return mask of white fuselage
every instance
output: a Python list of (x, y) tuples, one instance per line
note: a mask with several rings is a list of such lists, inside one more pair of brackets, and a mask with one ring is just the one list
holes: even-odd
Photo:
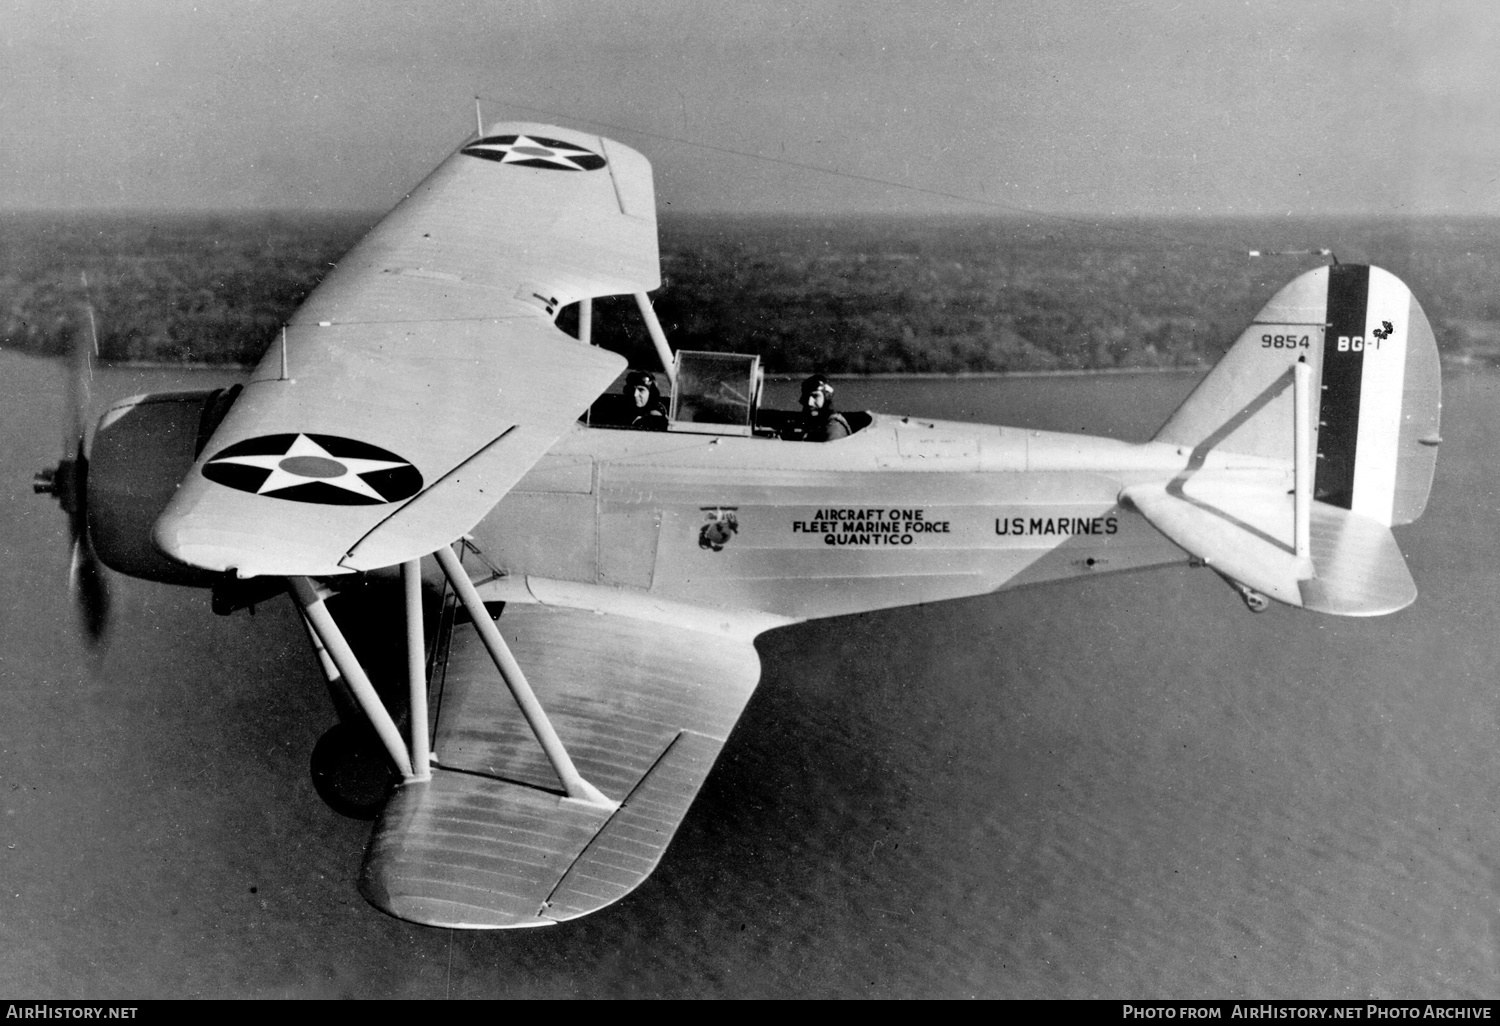
[(754, 609), (792, 618), (814, 618), (985, 593), (1007, 587), (1185, 561), (1186, 555), (1117, 499), (1122, 488), (1136, 481), (1169, 478), (1188, 464), (1188, 451), (1163, 443), (1134, 444), (1079, 435), (880, 415), (848, 439), (825, 444), (688, 433), (646, 433), (579, 426), (564, 436), (475, 529), (473, 538), (488, 558), (508, 574), (634, 589), (665, 599), (711, 606)]

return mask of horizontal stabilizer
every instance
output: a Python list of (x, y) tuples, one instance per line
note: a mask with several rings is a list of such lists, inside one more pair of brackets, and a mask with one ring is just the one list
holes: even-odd
[[(1405, 284), (1377, 266), (1336, 264), (1307, 271), (1279, 291), (1154, 438), (1191, 454), (1183, 473), (1169, 482), (1133, 485), (1121, 494), (1168, 538), (1238, 584), (1290, 605), (1341, 615), (1366, 616), (1395, 612), (1415, 600), (1416, 588), (1390, 527), (1415, 521), (1427, 505), (1440, 441), (1441, 377), (1436, 344), (1426, 314)], [(1258, 469), (1242, 461), (1245, 457), (1267, 461)]]
[(1292, 498), (1285, 487), (1237, 485), (1205, 474), (1193, 476), (1186, 491), (1180, 481), (1131, 486), (1121, 496), (1172, 541), (1225, 576), (1290, 605), (1337, 615), (1372, 616), (1394, 612), (1414, 602), (1418, 591), (1390, 529), (1370, 518), (1321, 502), (1312, 503), (1310, 560), (1298, 559), (1294, 548)]

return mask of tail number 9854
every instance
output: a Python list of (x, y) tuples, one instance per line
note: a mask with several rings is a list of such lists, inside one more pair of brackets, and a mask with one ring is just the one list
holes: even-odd
[(1263, 334), (1260, 347), (1265, 348), (1283, 349), (1310, 348), (1310, 343), (1308, 335), (1281, 335)]

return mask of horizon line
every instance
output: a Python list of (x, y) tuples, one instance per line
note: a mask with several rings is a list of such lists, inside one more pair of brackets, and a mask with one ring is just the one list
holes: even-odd
[[(1500, 213), (1472, 212), (1391, 212), (1369, 211), (1326, 212), (1119, 212), (1003, 211), (802, 210), (685, 209), (657, 211), (657, 221), (679, 217), (851, 219), (917, 220), (922, 219), (1022, 222), (1033, 220), (1060, 220), (1078, 225), (1081, 220), (1108, 222), (1147, 220), (1198, 222), (1233, 220), (1297, 220), (1320, 219), (1407, 221), (1442, 219), (1500, 221)], [(0, 207), (0, 216), (88, 217), (93, 216), (148, 217), (296, 216), (358, 217), (379, 220), (393, 209), (321, 207), (38, 207)]]

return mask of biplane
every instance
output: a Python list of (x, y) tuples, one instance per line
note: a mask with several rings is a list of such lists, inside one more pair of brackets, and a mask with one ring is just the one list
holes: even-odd
[[(499, 122), (460, 146), (363, 239), (307, 298), (242, 386), (222, 391), (141, 395), (112, 404), (70, 456), (37, 480), (70, 513), (75, 539), (73, 581), (96, 630), (106, 601), (98, 564), (142, 579), (209, 588), (221, 612), (286, 592), (300, 611), (343, 721), (313, 753), (314, 778), (331, 803), (375, 818), (359, 885), (370, 902), (398, 918), (448, 928), (540, 927), (595, 912), (633, 890), (657, 865), (758, 683), (757, 634), (799, 621), (971, 596), (1043, 582), (1187, 563), (1216, 571), (1257, 611), (1274, 602), (1327, 614), (1370, 617), (1406, 607), (1417, 591), (1391, 530), (1424, 512), (1439, 444), (1440, 375), (1432, 328), (1407, 286), (1379, 267), (1335, 263), (1305, 272), (1278, 291), (1152, 440), (1138, 444), (1073, 434), (851, 411), (849, 436), (826, 442), (791, 441), (761, 400), (763, 372), (755, 355), (672, 352), (648, 297), (661, 284), (651, 166), (641, 154), (612, 140), (552, 125)], [(633, 295), (671, 389), (664, 431), (629, 430), (606, 408), (627, 361), (591, 343), (595, 298)], [(373, 579), (406, 643), (377, 660), (359, 651), (342, 597)], [(338, 785), (338, 768), (374, 746), (382, 776), (373, 800)], [(576, 303), (576, 330), (563, 330), (560, 312)]]

